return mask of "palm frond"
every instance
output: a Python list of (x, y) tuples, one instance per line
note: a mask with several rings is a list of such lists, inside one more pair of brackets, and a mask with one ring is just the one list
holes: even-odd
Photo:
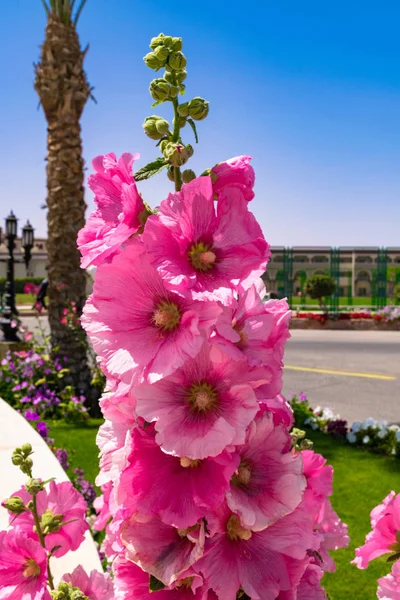
[(85, 6), (86, 2), (86, 0), (81, 0), (81, 2), (76, 12), (75, 16), (73, 20), (74, 25), (76, 25), (78, 21), (83, 8)]
[(50, 7), (47, 5), (46, 0), (42, 0), (42, 3), (46, 12), (47, 16), (49, 16), (50, 12)]

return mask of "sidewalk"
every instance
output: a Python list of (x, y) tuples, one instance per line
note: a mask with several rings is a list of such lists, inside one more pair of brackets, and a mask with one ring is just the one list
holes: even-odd
[[(11, 456), (14, 449), (24, 443), (30, 443), (34, 451), (34, 475), (43, 479), (55, 477), (57, 482), (68, 481), (68, 477), (58, 461), (45, 442), (24, 418), (0, 398), (0, 422), (2, 426), (0, 430), (0, 502), (15, 492), (26, 482), (27, 478), (11, 461)], [(81, 563), (88, 574), (94, 568), (102, 573), (102, 568), (96, 547), (90, 533), (86, 531), (85, 540), (76, 552), (69, 552), (61, 558), (52, 558), (52, 572), (57, 583), (63, 574), (70, 573)], [(8, 529), (8, 512), (0, 505), (0, 530)]]

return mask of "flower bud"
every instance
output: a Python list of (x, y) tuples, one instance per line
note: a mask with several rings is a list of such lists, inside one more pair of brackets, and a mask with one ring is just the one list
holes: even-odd
[(177, 109), (178, 111), (179, 116), (183, 118), (187, 118), (189, 115), (189, 103), (182, 103), (184, 104), (180, 104)]
[(182, 179), (183, 183), (188, 183), (197, 177), (194, 171), (190, 169), (189, 169), (182, 171)]
[(189, 116), (196, 120), (201, 120), (207, 117), (209, 110), (209, 103), (205, 99), (198, 97), (194, 97), (188, 104), (188, 110)]
[(168, 64), (171, 69), (175, 71), (180, 71), (184, 69), (187, 63), (186, 58), (183, 53), (179, 51), (172, 54), (170, 56), (168, 60)]
[(35, 494), (44, 489), (44, 485), (41, 481), (37, 479), (32, 478), (28, 480), (28, 481), (25, 485), (25, 489), (28, 493), (32, 495)]
[(193, 149), (191, 145), (183, 146), (182, 144), (169, 142), (165, 149), (164, 154), (165, 157), (170, 164), (175, 167), (179, 167), (186, 163), (187, 161), (193, 153)]
[(180, 71), (165, 71), (164, 76), (164, 77), (168, 82), (172, 83), (176, 82), (178, 85), (181, 84), (186, 79), (187, 75), (187, 71), (186, 70), (182, 70)]
[(150, 138), (154, 140), (158, 140), (162, 138), (164, 134), (168, 132), (169, 128), (169, 125), (167, 121), (161, 117), (154, 115), (146, 118), (143, 124), (143, 128), (146, 135)]
[(23, 500), (19, 497), (18, 496), (14, 496), (12, 497), (7, 499), (2, 503), (5, 508), (10, 512), (18, 515), (22, 513), (26, 510)]
[(11, 459), (13, 464), (17, 466), (21, 465), (22, 464), (24, 459), (23, 458), (21, 455), (17, 454), (13, 454)]
[(164, 36), (163, 39), (163, 44), (168, 48), (170, 48), (173, 42), (173, 40), (172, 36)]
[(28, 456), (28, 455), (32, 453), (32, 448), (31, 444), (27, 443), (26, 443), (21, 446), (22, 453), (23, 453)]
[(57, 590), (53, 590), (50, 592), (53, 600), (88, 600), (87, 596), (78, 588), (74, 587), (74, 589), (70, 583), (60, 582)]
[(41, 520), (41, 528), (45, 534), (57, 532), (60, 528), (62, 524), (63, 518), (63, 514), (53, 514), (51, 509), (47, 509), (42, 515)]
[(149, 52), (151, 53), (146, 54), (143, 59), (146, 65), (150, 68), (155, 70), (159, 70), (163, 66), (162, 61), (159, 60), (154, 52)]
[[(179, 117), (178, 116), (178, 120), (180, 129), (184, 128), (186, 124), (186, 119)], [(175, 126), (176, 119), (173, 119), (173, 123)]]
[(303, 439), (300, 444), (300, 449), (303, 450), (311, 450), (313, 447), (313, 443), (311, 440), (307, 439)]
[(174, 37), (173, 36), (172, 41), (169, 47), (173, 52), (177, 52), (182, 50), (182, 38), (178, 37)]
[(170, 166), (169, 166), (167, 170), (167, 175), (169, 180), (173, 182), (175, 181), (174, 171), (174, 167)]
[(183, 153), (186, 158), (186, 159), (185, 163), (189, 158), (193, 156), (194, 152), (192, 145), (188, 144), (184, 147)]
[(160, 144), (160, 149), (163, 154), (164, 154), (166, 147), (169, 143), (169, 141), (167, 140), (163, 140)]
[(159, 78), (154, 80), (150, 83), (150, 87), (149, 89), (152, 96), (156, 101), (161, 102), (171, 99), (176, 97), (178, 93), (178, 88), (168, 83), (165, 79)]
[(163, 33), (161, 33), (157, 36), (152, 38), (150, 44), (150, 48), (154, 50), (155, 49), (159, 46), (165, 45), (164, 44), (165, 37)]

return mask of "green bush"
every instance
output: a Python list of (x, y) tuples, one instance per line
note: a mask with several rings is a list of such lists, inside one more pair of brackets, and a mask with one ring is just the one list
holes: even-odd
[[(15, 278), (15, 293), (20, 294), (24, 293), (24, 288), (26, 283), (30, 283), (35, 285), (39, 285), (43, 281), (43, 277), (26, 277), (22, 278)], [(0, 292), (4, 292), (5, 288), (6, 278), (0, 276)]]

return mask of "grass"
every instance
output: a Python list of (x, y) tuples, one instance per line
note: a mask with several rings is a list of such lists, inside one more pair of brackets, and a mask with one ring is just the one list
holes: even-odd
[(19, 293), (17, 294), (16, 295), (16, 305), (30, 304), (32, 307), (37, 297), (33, 294), (27, 294)]
[[(372, 297), (358, 297), (352, 298), (352, 304), (349, 303), (349, 299), (346, 297), (339, 297), (339, 306), (344, 307), (372, 307)], [(308, 297), (302, 296), (304, 297), (292, 296), (292, 306), (303, 306), (314, 307), (319, 308), (318, 302)], [(387, 299), (387, 304), (393, 303), (391, 299)], [(328, 308), (329, 306), (329, 297), (326, 301)]]
[[(376, 559), (366, 571), (361, 571), (349, 563), (354, 557), (354, 548), (362, 544), (370, 528), (369, 513), (392, 489), (400, 491), (400, 461), (394, 458), (375, 455), (349, 445), (322, 433), (309, 431), (307, 436), (314, 441), (314, 449), (324, 455), (327, 460), (335, 468), (333, 506), (344, 522), (348, 523), (351, 540), (349, 548), (334, 552), (337, 569), (336, 573), (325, 575), (324, 584), (331, 600), (371, 600), (376, 598), (377, 579), (389, 572), (390, 567), (384, 558)], [(65, 447), (69, 452), (71, 468), (79, 467), (84, 469), (88, 480), (94, 482), (98, 469), (98, 454), (95, 439), (100, 420), (91, 420), (86, 427), (74, 427), (57, 422), (52, 425), (50, 435), (55, 438), (56, 447)]]

